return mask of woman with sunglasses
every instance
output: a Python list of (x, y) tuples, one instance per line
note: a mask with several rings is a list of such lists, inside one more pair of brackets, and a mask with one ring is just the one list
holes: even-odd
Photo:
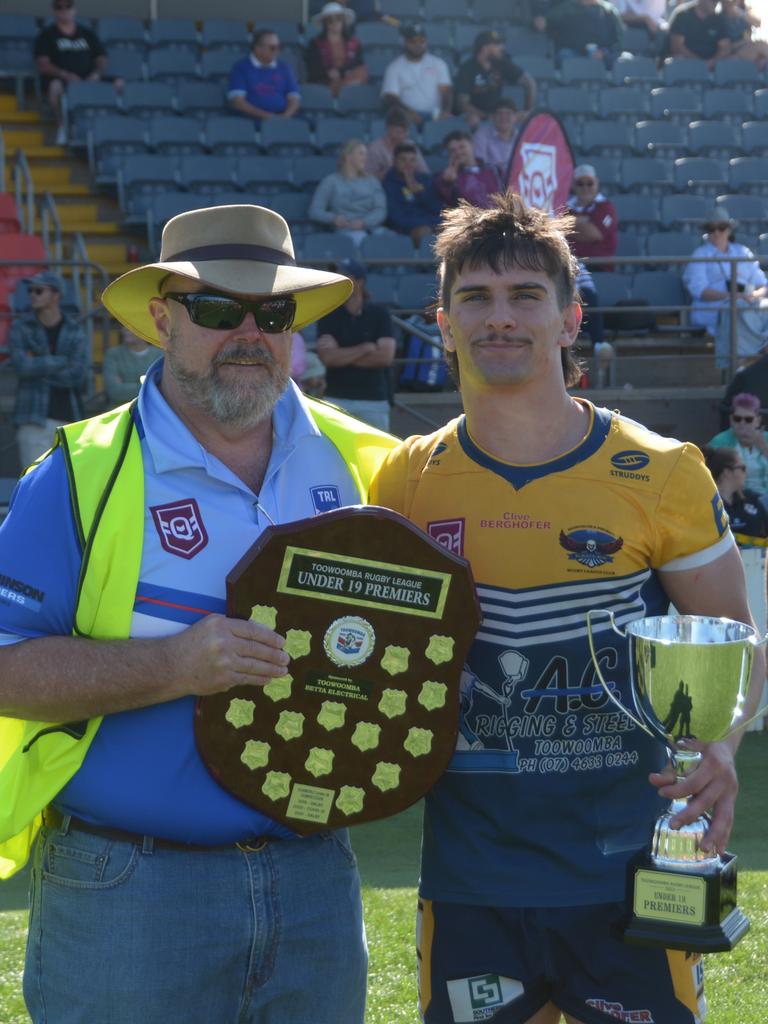
[[(747, 586), (748, 599), (754, 621), (760, 631), (765, 633), (768, 608), (766, 598), (766, 549), (768, 545), (768, 510), (764, 497), (746, 486), (747, 468), (736, 447), (714, 447), (710, 445), (703, 449), (706, 463), (711, 472), (729, 518), (731, 530), (738, 545), (744, 566)], [(754, 731), (764, 729), (763, 719), (756, 719), (749, 728)], [(764, 691), (762, 704), (766, 704), (766, 695)]]
[(729, 428), (717, 434), (709, 443), (712, 448), (732, 448), (736, 450), (739, 461), (745, 464), (745, 483), (754, 491), (761, 495), (768, 495), (768, 433), (763, 428), (760, 399), (754, 394), (741, 393), (734, 396), (730, 415)]
[[(704, 327), (711, 334), (721, 336), (717, 325), (723, 326), (721, 310), (727, 309), (730, 299), (730, 283), (732, 268), (736, 268), (737, 289), (739, 293), (739, 303), (746, 317), (743, 331), (739, 330), (739, 356), (745, 359), (760, 354), (768, 341), (768, 310), (759, 309), (760, 300), (766, 296), (768, 279), (751, 251), (745, 246), (734, 241), (733, 234), (736, 224), (724, 207), (716, 206), (705, 226), (706, 234), (702, 244), (691, 253), (694, 258), (707, 257), (710, 262), (691, 262), (684, 268), (683, 281), (693, 301), (690, 319), (691, 325)], [(727, 366), (728, 356), (727, 337), (724, 349), (719, 340), (715, 350), (718, 365)], [(745, 258), (735, 264), (722, 260), (723, 256)]]

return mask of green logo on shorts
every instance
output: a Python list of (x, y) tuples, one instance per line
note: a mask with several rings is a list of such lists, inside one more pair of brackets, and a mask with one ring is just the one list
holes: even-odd
[(501, 984), (499, 976), (495, 974), (487, 974), (468, 979), (470, 998), (472, 1009), (480, 1009), (503, 1004), (503, 998)]

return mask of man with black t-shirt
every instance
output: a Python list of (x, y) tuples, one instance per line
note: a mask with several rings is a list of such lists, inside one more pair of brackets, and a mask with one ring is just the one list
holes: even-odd
[(327, 399), (368, 423), (389, 432), (389, 395), (390, 391), (389, 370), (395, 355), (396, 343), (392, 333), (391, 317), (385, 307), (366, 301), (365, 290), (366, 268), (356, 260), (345, 260), (338, 265), (338, 272), (352, 279), (354, 286), (353, 292), (343, 306), (318, 321), (317, 353), (327, 370)]
[[(53, 0), (52, 6), (54, 21), (39, 32), (34, 42), (34, 54), (37, 66), (47, 98), (53, 108), (57, 126), (56, 145), (66, 144), (66, 134), (61, 115), (61, 98), (69, 82), (103, 79), (106, 69), (108, 56), (98, 36), (93, 31), (78, 24), (73, 0)], [(121, 80), (115, 80), (115, 86), (118, 90), (122, 85)]]
[(535, 103), (536, 87), (534, 79), (510, 59), (504, 51), (502, 37), (498, 32), (490, 30), (478, 33), (474, 45), (474, 55), (460, 66), (455, 83), (459, 110), (472, 128), (492, 114), (501, 98), (504, 84), (521, 85), (524, 91), (526, 111), (531, 109)]
[(55, 429), (62, 424), (81, 419), (83, 415), (79, 391), (86, 378), (88, 359), (87, 339), (82, 328), (73, 317), (63, 314), (60, 307), (64, 283), (57, 274), (45, 271), (26, 281), (31, 311), (18, 317), (12, 325), (9, 337), (10, 360), (17, 377), (17, 390), (14, 415), (21, 468), (25, 469), (53, 444)]
[(711, 69), (718, 60), (730, 56), (731, 48), (725, 16), (717, 11), (717, 0), (693, 0), (676, 8), (670, 20), (669, 29), (669, 53), (674, 57), (705, 60)]

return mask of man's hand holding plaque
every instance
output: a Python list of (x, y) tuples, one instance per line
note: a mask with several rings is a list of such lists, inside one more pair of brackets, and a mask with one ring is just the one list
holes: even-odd
[(258, 621), (283, 634), (291, 661), (286, 674), (262, 687), (242, 687), (198, 699), (195, 732), (200, 753), (217, 781), (239, 798), (302, 834), (374, 820), (396, 813), (420, 799), (445, 769), (456, 745), (460, 679), (465, 657), (479, 624), (479, 609), (468, 564), (439, 546), (401, 516), (378, 507), (337, 510), (299, 523), (269, 528), (227, 577), (228, 616)]

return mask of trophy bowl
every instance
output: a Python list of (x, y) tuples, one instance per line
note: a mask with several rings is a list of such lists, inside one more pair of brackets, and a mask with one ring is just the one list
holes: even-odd
[[(588, 641), (598, 680), (611, 701), (639, 727), (665, 745), (679, 781), (690, 775), (701, 761), (702, 753), (677, 745), (690, 738), (709, 743), (724, 739), (749, 722), (745, 716), (754, 650), (763, 641), (753, 626), (725, 618), (691, 615), (668, 615), (643, 618), (627, 623), (623, 632), (617, 625), (612, 611), (587, 612)], [(657, 821), (649, 848), (629, 863), (627, 885), (629, 910), (619, 929), (625, 941), (702, 952), (730, 950), (748, 930), (749, 921), (736, 905), (736, 856), (702, 851), (700, 844), (710, 824), (707, 814), (686, 825), (672, 827), (671, 820), (686, 808), (687, 798), (676, 799)], [(603, 676), (595, 649), (593, 620), (598, 616), (608, 616), (603, 628), (609, 627), (628, 643), (632, 708), (625, 707)]]

